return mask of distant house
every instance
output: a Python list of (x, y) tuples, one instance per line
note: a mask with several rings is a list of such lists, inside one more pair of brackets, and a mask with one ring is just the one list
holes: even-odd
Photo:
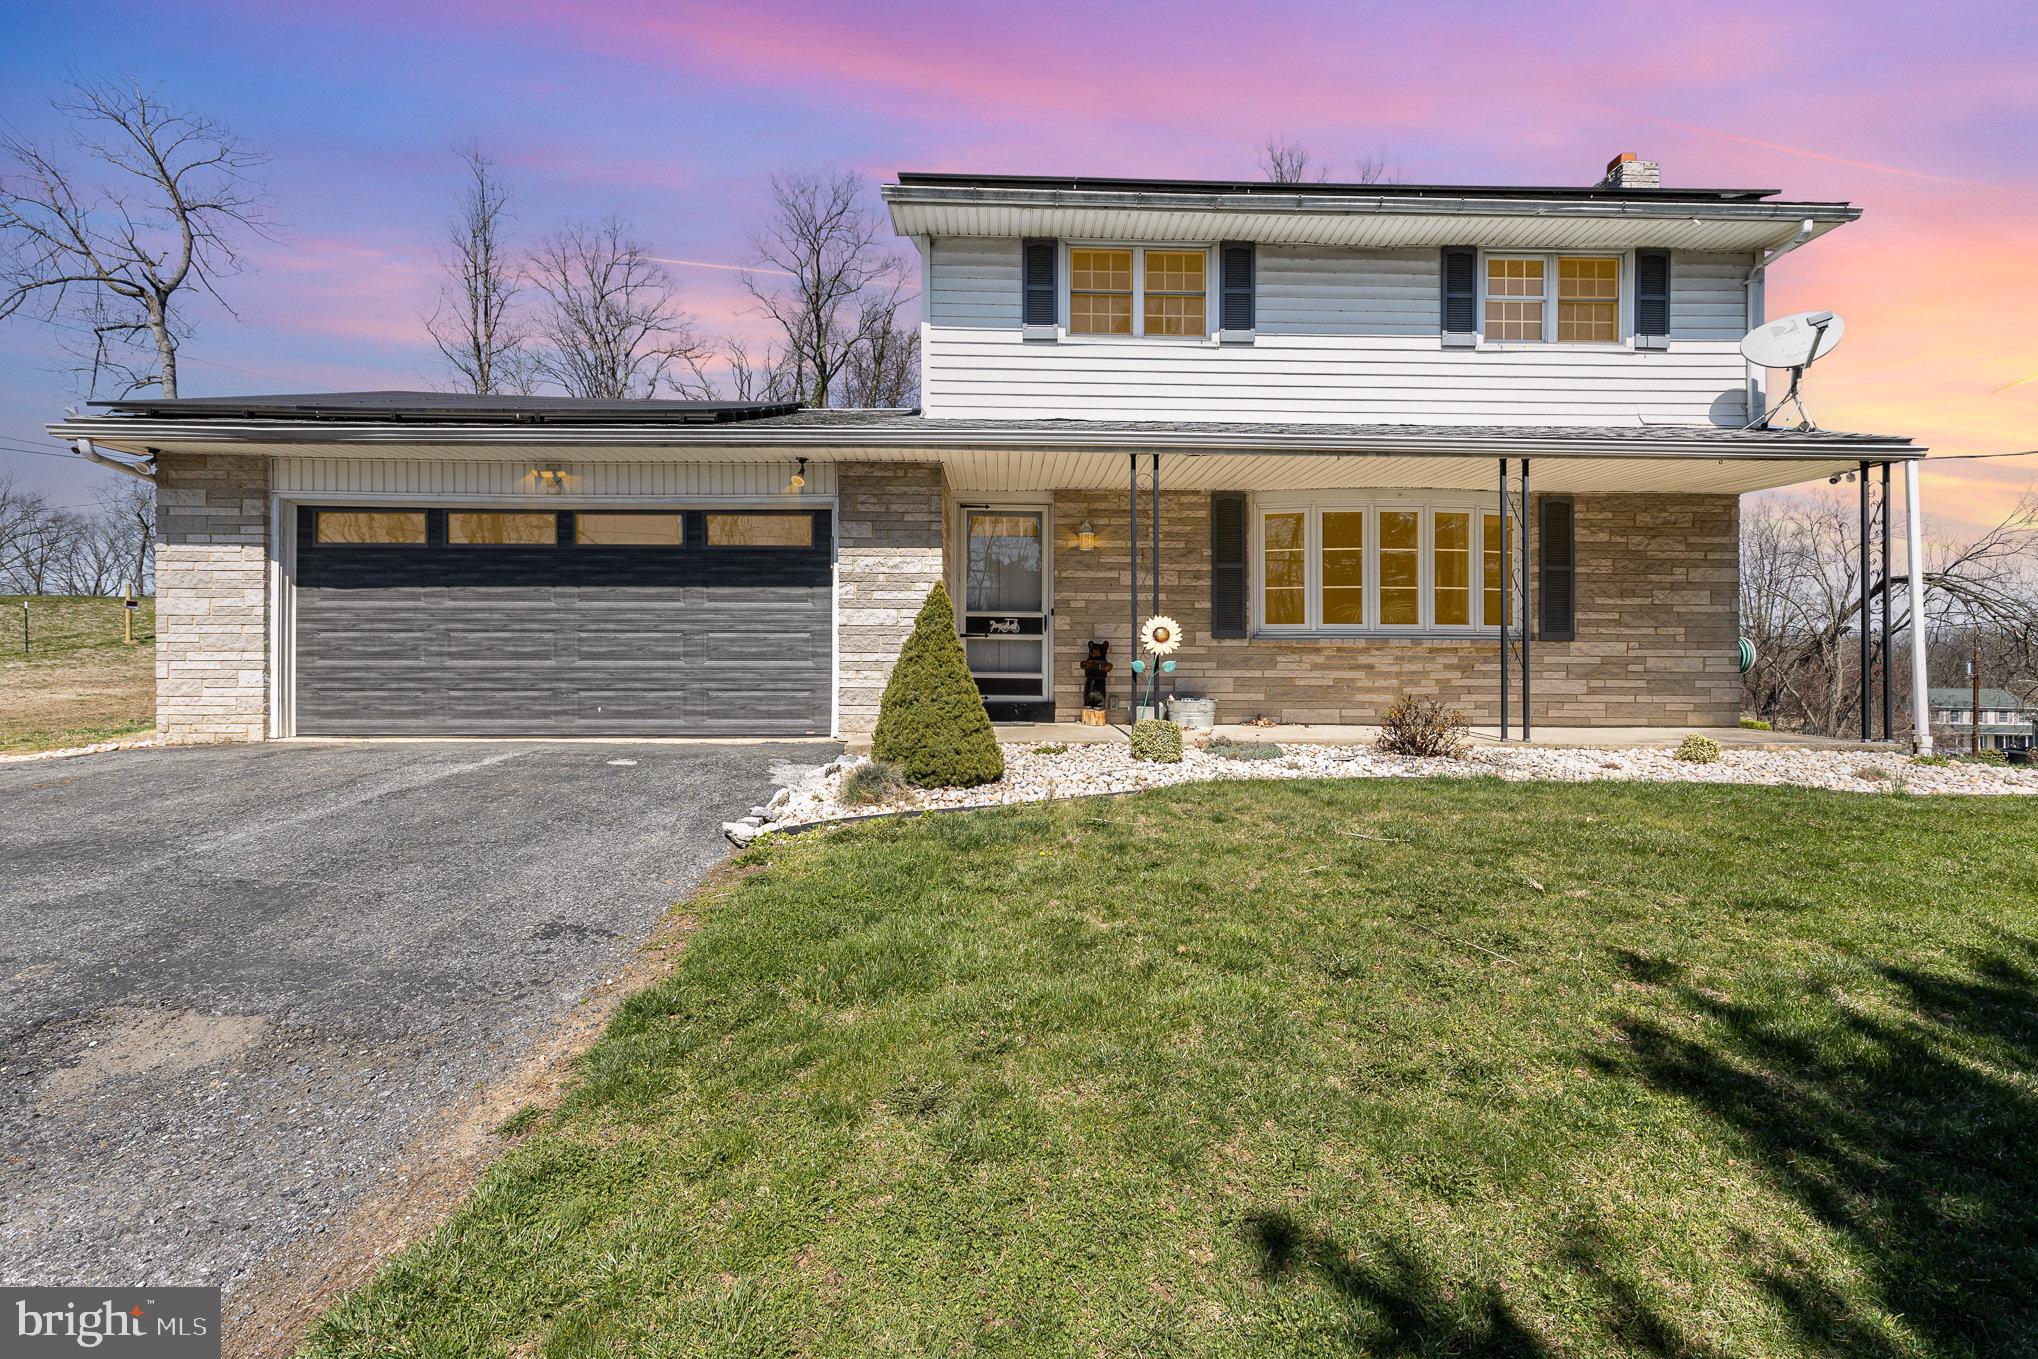
[(1765, 426), (1765, 382), (1737, 344), (1765, 315), (1766, 268), (1861, 215), (1858, 207), (1749, 189), (1664, 188), (1654, 163), (1623, 154), (1590, 186), (1233, 183), (905, 173), (883, 188), (893, 227), (921, 259), (923, 406), (899, 410), (806, 409), (761, 402), (607, 401), (398, 392), (118, 400), (51, 426), (87, 455), (122, 454), (159, 488), (158, 727), (172, 742), (298, 736), (853, 736), (871, 731), (891, 667), (931, 586), (945, 580), (974, 678), (994, 720), (1077, 719), (1091, 646), (1111, 644), (1110, 720), (1132, 718), (1139, 619), (1164, 612), (1186, 640), (1175, 682), (1215, 701), (1218, 722), (1373, 723), (1404, 693), (1436, 696), (1482, 723), (1732, 728), (1740, 712), (1737, 599), (1740, 497), (1791, 483), (1901, 471), (1916, 534), (1918, 447), (1908, 437)]
[[(1980, 689), (1980, 747), (1997, 750), (2032, 749), (2038, 729), (2038, 705), (2031, 704), (2000, 688)], [(1948, 749), (1956, 751), (1970, 747), (1976, 711), (1974, 690), (1970, 686), (1934, 687), (1929, 690), (1929, 704), (1936, 743), (1943, 741)]]

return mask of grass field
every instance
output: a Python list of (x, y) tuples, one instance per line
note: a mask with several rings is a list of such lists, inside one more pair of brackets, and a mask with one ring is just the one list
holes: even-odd
[(876, 824), (753, 847), (732, 882), (694, 906), (700, 927), (674, 973), (622, 1009), (561, 1106), (512, 1119), (510, 1148), (457, 1218), (335, 1309), (307, 1342), (312, 1355), (1369, 1355), (1990, 1356), (2038, 1352), (2038, 815), (2025, 799), (1930, 800), (1757, 788), (1426, 781), (1198, 785), (1119, 799)]
[(154, 727), (154, 600), (144, 599), (136, 613), (134, 647), (124, 644), (121, 600), (96, 597), (28, 596), (30, 644), (25, 655), (22, 646), (22, 596), (0, 596), (0, 753), (63, 748), (149, 731)]

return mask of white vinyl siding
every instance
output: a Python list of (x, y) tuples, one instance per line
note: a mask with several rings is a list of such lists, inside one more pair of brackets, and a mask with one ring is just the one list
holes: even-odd
[(1678, 251), (1671, 256), (1671, 340), (1737, 344), (1747, 332), (1745, 280), (1752, 265), (1750, 256)]
[(1435, 335), (1439, 326), (1439, 252), (1432, 250), (1384, 251), (1369, 253), (1300, 247), (1261, 247), (1258, 252), (1257, 330), (1261, 334), (1328, 335)]
[(1014, 328), (1020, 324), (1022, 287), (1021, 242), (1011, 239), (953, 239), (933, 242), (931, 280), (926, 312), (931, 325), (976, 328)]
[(1443, 350), (1439, 334), (1439, 256), (1435, 250), (1374, 250), (1262, 245), (1257, 252), (1257, 332), (1253, 345), (1086, 336), (1078, 343), (1023, 342), (1020, 332), (1020, 265), (1017, 239), (937, 239), (932, 245), (924, 362), (926, 414), (933, 417), (1352, 422), (1512, 425), (1740, 424), (1744, 421), (1746, 368), (1739, 356), (1746, 257), (1679, 250), (1672, 259), (1672, 336), (1668, 350), (1637, 353), (1622, 347), (1533, 346), (1476, 352)]

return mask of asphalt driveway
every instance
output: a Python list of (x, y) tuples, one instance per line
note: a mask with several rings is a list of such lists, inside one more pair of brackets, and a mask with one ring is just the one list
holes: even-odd
[(789, 767), (822, 764), (836, 748), (812, 743), (700, 744), (443, 743), (273, 745), (127, 752), (0, 767), (0, 1284), (234, 1284), (272, 1252), (323, 1232), (387, 1174), (404, 1145), (431, 1119), (513, 1065), (604, 977), (613, 977), (659, 918), (727, 851), (718, 826), (766, 797)]

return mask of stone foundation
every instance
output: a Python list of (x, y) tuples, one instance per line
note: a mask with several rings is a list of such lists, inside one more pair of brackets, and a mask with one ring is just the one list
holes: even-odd
[(267, 737), (269, 708), (268, 463), (259, 457), (165, 453), (157, 456), (156, 630), (157, 724), (159, 737), (166, 742), (187, 743), (257, 740)]
[[(1553, 726), (1732, 726), (1738, 718), (1738, 499), (1730, 495), (1611, 495), (1575, 497), (1577, 609), (1575, 641), (1533, 643), (1533, 718)], [(1214, 698), (1220, 724), (1263, 717), (1282, 723), (1376, 724), (1393, 700), (1408, 692), (1441, 699), (1480, 724), (1499, 720), (1499, 663), (1496, 639), (1214, 639), (1209, 636), (1209, 495), (1162, 493), (1161, 605), (1186, 631), (1175, 687)], [(1129, 716), (1129, 570), (1125, 493), (1061, 492), (1055, 497), (1055, 695), (1057, 720), (1075, 721), (1081, 708), (1081, 661), (1092, 638), (1112, 642), (1111, 711), (1114, 722)], [(1148, 497), (1141, 495), (1141, 617), (1150, 610)], [(1099, 532), (1096, 551), (1075, 551), (1073, 527), (1088, 519)]]
[(865, 734), (875, 728), (880, 700), (894, 664), (931, 587), (943, 578), (945, 486), (939, 465), (846, 462), (839, 468), (838, 503), (839, 572), (838, 619), (840, 656), (839, 725), (843, 735)]

